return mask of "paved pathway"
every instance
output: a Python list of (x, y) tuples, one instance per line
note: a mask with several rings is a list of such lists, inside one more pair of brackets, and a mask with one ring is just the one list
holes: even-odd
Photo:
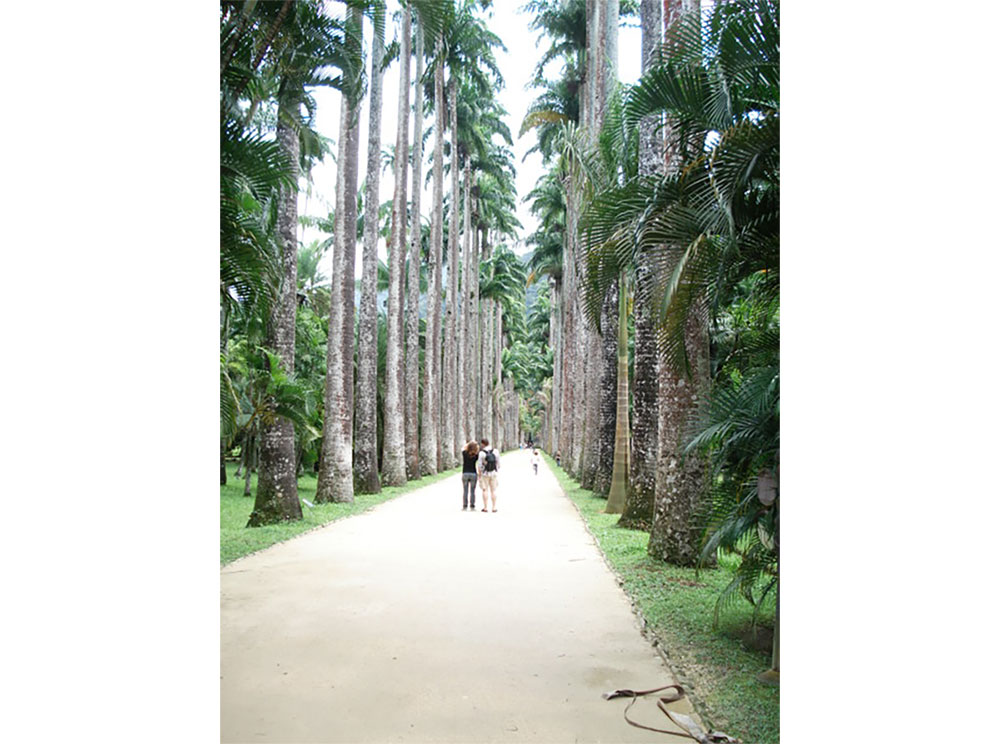
[[(576, 511), (543, 462), (538, 475), (532, 475), (527, 452), (503, 455), (497, 513), (482, 513), (462, 510), (458, 475), (224, 567), (221, 578), (221, 721), (223, 742), (568, 742), (685, 741), (628, 726), (621, 716), (626, 700), (603, 701), (601, 692), (618, 688), (647, 689), (674, 681), (653, 648), (641, 636), (634, 614)], [(661, 728), (674, 728), (651, 699), (642, 699), (631, 709), (633, 718)], [(686, 699), (671, 708), (691, 714)]]

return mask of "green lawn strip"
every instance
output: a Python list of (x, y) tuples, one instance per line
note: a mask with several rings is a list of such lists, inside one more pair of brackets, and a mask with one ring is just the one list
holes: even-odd
[[(339, 519), (366, 511), (375, 506), (403, 494), (431, 484), (455, 474), (460, 469), (453, 469), (408, 482), (402, 486), (384, 487), (379, 494), (356, 494), (354, 503), (346, 504), (333, 503), (317, 504), (315, 498), (317, 480), (314, 474), (303, 475), (298, 481), (299, 497), (315, 504), (312, 508), (302, 504), (303, 520), (247, 529), (246, 524), (253, 509), (254, 497), (244, 497), (244, 480), (235, 478), (236, 463), (227, 464), (228, 484), (221, 487), (221, 535), (220, 542), (221, 564), (225, 565), (235, 560)], [(257, 475), (252, 475), (252, 494), (256, 489)]]
[[(726, 567), (696, 572), (662, 563), (647, 556), (648, 532), (617, 527), (619, 516), (602, 513), (608, 501), (580, 487), (547, 453), (542, 453), (567, 496), (575, 504), (640, 615), (646, 620), (646, 632), (656, 639), (707, 725), (756, 744), (777, 744), (779, 740), (779, 689), (758, 683), (756, 675), (770, 667), (769, 634), (773, 619), (773, 607), (763, 614), (756, 650), (750, 646), (752, 609), (746, 601), (729, 605), (721, 614), (717, 631), (712, 629), (716, 600), (731, 578)], [(660, 680), (630, 680), (622, 685), (635, 688), (659, 686)]]

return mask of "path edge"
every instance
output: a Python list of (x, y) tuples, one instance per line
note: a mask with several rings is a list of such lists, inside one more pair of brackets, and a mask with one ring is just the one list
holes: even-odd
[[(694, 683), (667, 655), (664, 649), (668, 646), (647, 621), (637, 602), (625, 586), (625, 582), (621, 574), (609, 560), (598, 539), (591, 529), (589, 523), (577, 504), (566, 492), (556, 476), (557, 487), (567, 501), (572, 505), (585, 529), (630, 605), (633, 613), (638, 620), (639, 629), (642, 636), (655, 650), (676, 681), (683, 687), (685, 694), (690, 700), (698, 715), (711, 731), (715, 728), (706, 703), (694, 691)], [(546, 463), (550, 471), (555, 476), (552, 466)], [(572, 477), (563, 471), (568, 479)]]

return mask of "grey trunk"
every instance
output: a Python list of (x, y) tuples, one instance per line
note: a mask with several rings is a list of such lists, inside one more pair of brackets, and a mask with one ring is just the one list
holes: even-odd
[(439, 34), (436, 46), (437, 61), (434, 72), (434, 88), (435, 140), (433, 158), (433, 179), (432, 214), (428, 298), (425, 344), (424, 394), (422, 407), (420, 449), (420, 467), (422, 475), (433, 474), (439, 471), (438, 426), (440, 411), (440, 380), (441, 344), (440, 331), (441, 309), (441, 266), (443, 235), (443, 151), (444, 129), (444, 72), (442, 54), (443, 39)]
[[(658, 433), (658, 370), (654, 323), (644, 295), (651, 278), (646, 251), (640, 247), (637, 257), (636, 288), (633, 304), (635, 329), (634, 354), (633, 411), (632, 422), (633, 430), (629, 480), (625, 506), (619, 524), (628, 528), (651, 530), (656, 482), (656, 464)], [(657, 130), (659, 122), (657, 116), (649, 116), (639, 122), (639, 172), (646, 176), (664, 172), (664, 149), (661, 135)], [(662, 41), (663, 17), (663, 0), (642, 0), (640, 11), (642, 31), (642, 69), (644, 73), (650, 69), (653, 58)]]
[(455, 465), (461, 449), (459, 441), (457, 375), (457, 311), (459, 236), (459, 172), (457, 132), (457, 86), (453, 73), (449, 81), (450, 124), (451, 134), (451, 159), (450, 163), (451, 191), (448, 249), (448, 268), (443, 343), (441, 412), (442, 416), (441, 443), (443, 468), (449, 468)]
[(419, 359), (420, 355), (419, 318), (420, 308), (419, 273), (421, 258), (421, 220), (420, 216), (422, 184), (423, 87), (421, 80), (424, 70), (423, 29), (415, 23), (415, 47), (416, 67), (414, 79), (414, 106), (411, 205), (411, 228), (406, 293), (406, 340), (405, 405), (405, 450), (406, 454), (405, 469), (407, 479), (420, 478), (419, 455)]
[(356, 429), (354, 463), (355, 491), (359, 493), (378, 493), (380, 489), (377, 454), (377, 245), (381, 142), (382, 75), (381, 66), (384, 52), (384, 41), (377, 29), (373, 36), (370, 94), (368, 148), (367, 154), (362, 285), (359, 314), (358, 351), (358, 380), (356, 402)]
[(357, 208), (356, 204), (358, 149), (358, 103), (343, 95), (341, 113), (341, 126), (338, 150), (338, 170), (335, 229), (331, 278), (331, 304), (327, 351), (327, 365), (323, 441), (316, 495), (317, 502), (350, 503), (354, 501), (354, 489), (352, 460), (354, 311), (353, 288)]
[[(255, 503), (247, 525), (251, 527), (302, 518), (301, 506), (298, 498), (297, 488), (294, 425), (287, 419), (279, 417), (269, 423), (261, 424), (259, 441), (259, 473)], [(281, 253), (282, 276), (278, 296), (273, 306), (267, 329), (266, 346), (277, 355), (282, 366), (288, 374), (294, 374), (296, 300), (297, 296), (297, 188), (283, 188), (279, 197), (277, 232)], [(276, 134), (278, 142), (289, 161), (293, 183), (298, 184), (299, 144), (298, 130), (283, 115), (278, 122)]]

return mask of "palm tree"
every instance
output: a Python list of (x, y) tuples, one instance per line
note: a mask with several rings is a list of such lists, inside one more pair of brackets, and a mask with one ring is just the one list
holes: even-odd
[(443, 233), (443, 152), (445, 120), (444, 93), (443, 34), (439, 34), (436, 41), (433, 67), (435, 124), (434, 128), (435, 140), (433, 156), (433, 184), (430, 257), (429, 266), (431, 281), (428, 293), (427, 322), (425, 337), (424, 387), (421, 424), (420, 449), (420, 470), (422, 475), (437, 473), (441, 462), (438, 437), (441, 351), (440, 319), (441, 315), (441, 268)]
[[(304, 2), (276, 18), (265, 46), (275, 43), (274, 70), (279, 80), (277, 140), (290, 165), (292, 182), (297, 184), (301, 119), (299, 111), (307, 96), (306, 88), (320, 85), (342, 86), (342, 81), (326, 72), (330, 65), (344, 65), (344, 59), (357, 57), (346, 46), (337, 24), (325, 15), (318, 4)], [(256, 526), (282, 520), (301, 519), (301, 507), (298, 501), (294, 423), (286, 417), (277, 416), (262, 422), (260, 434), (260, 463), (257, 495), (248, 526)], [(297, 252), (297, 196), (295, 188), (285, 188), (281, 194), (278, 210), (277, 233), (281, 250), (282, 280), (268, 326), (266, 346), (275, 352), (269, 361), (280, 365), (289, 374), (294, 373), (294, 362)], [(245, 82), (232, 97), (236, 98), (248, 86)], [(254, 65), (258, 66), (263, 58), (259, 53)]]
[(406, 414), (405, 418), (406, 434), (406, 469), (407, 479), (420, 478), (419, 401), (419, 366), (420, 352), (419, 329), (419, 301), (420, 291), (419, 278), (421, 251), (421, 209), (424, 103), (423, 99), (424, 49), (425, 27), (417, 24), (416, 37), (416, 72), (414, 80), (414, 107), (411, 226), (406, 312)]
[[(403, 10), (400, 35), (400, 74), (396, 141), (394, 153), (394, 184), (391, 233), (389, 245), (389, 283), (386, 360), (386, 386), (384, 416), (383, 477), (387, 485), (401, 486), (407, 479), (406, 455), (409, 433), (405, 426), (407, 406), (404, 379), (404, 279), (407, 238), (406, 224), (407, 220), (407, 168), (410, 67), (412, 28), (412, 10), (407, 4)], [(418, 75), (420, 61), (418, 41)], [(414, 224), (419, 225), (418, 216)]]
[(366, 178), (362, 287), (359, 312), (358, 353), (357, 428), (354, 459), (355, 490), (360, 493), (376, 493), (380, 490), (376, 428), (377, 416), (377, 239), (381, 142), (382, 62), (384, 54), (385, 10), (383, 3), (376, 1), (373, 18), (373, 34), (370, 88), (368, 151)]
[[(355, 251), (357, 239), (357, 178), (359, 150), (359, 116), (362, 91), (359, 66), (357, 78), (342, 97), (340, 139), (338, 143), (338, 180), (336, 213), (338, 217), (334, 237), (331, 302), (327, 351), (327, 371), (323, 441), (316, 495), (317, 502), (354, 502), (353, 440), (354, 385), (353, 376), (354, 342), (354, 299)], [(348, 42), (360, 57), (362, 13), (360, 7), (351, 7), (348, 20)]]

